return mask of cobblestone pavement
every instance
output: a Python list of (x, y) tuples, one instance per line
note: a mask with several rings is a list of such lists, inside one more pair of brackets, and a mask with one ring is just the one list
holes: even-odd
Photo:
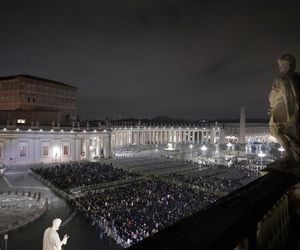
[(13, 230), (22, 225), (24, 225), (31, 221), (35, 220), (47, 211), (47, 205), (46, 200), (42, 198), (40, 199), (21, 194), (13, 194), (3, 193), (0, 197), (0, 233)]

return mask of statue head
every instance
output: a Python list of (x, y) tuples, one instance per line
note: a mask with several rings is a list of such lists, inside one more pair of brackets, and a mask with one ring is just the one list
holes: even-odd
[(57, 231), (59, 229), (60, 225), (62, 222), (62, 220), (58, 218), (57, 218), (53, 220), (52, 224), (52, 228)]
[(294, 56), (287, 54), (285, 54), (283, 55), (277, 59), (278, 65), (279, 65), (279, 69), (280, 73), (283, 73), (294, 72), (296, 67), (296, 60)]

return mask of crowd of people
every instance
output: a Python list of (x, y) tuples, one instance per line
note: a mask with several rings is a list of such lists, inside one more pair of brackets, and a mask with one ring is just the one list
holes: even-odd
[(44, 167), (46, 166), (31, 169), (37, 174), (49, 181), (58, 188), (64, 190), (76, 187), (88, 186), (90, 185), (119, 180), (124, 179), (130, 176), (136, 176), (136, 174), (125, 171), (121, 169), (114, 168), (112, 164), (108, 164), (96, 162), (76, 162), (72, 163), (68, 163), (58, 164), (54, 166), (50, 167)]
[[(80, 195), (73, 197), (72, 203), (81, 214), (108, 236), (113, 238), (122, 246), (127, 247), (149, 236), (200, 209), (205, 207), (225, 195), (235, 190), (257, 178), (258, 173), (246, 168), (249, 163), (232, 161), (231, 167), (204, 162), (206, 167), (193, 162), (188, 163), (177, 160), (167, 160), (159, 158), (147, 159), (141, 157), (133, 159), (118, 159), (113, 162), (118, 168), (114, 167), (112, 163), (87, 162), (65, 163), (48, 167), (33, 168), (33, 171), (60, 189), (65, 191), (80, 186)], [(126, 179), (126, 183), (118, 183), (111, 186), (109, 182)], [(90, 186), (98, 183), (109, 183), (104, 187)], [(127, 179), (131, 176), (140, 176), (140, 178)], [(141, 172), (142, 176), (135, 172)], [(149, 171), (153, 175), (148, 175)]]
[(180, 186), (175, 184), (167, 183), (157, 179), (145, 180), (129, 185), (120, 186), (113, 189), (91, 190), (84, 197), (77, 198), (76, 202), (78, 210), (95, 225), (104, 229), (108, 236), (117, 236), (117, 241), (122, 242), (127, 246), (129, 246), (188, 215), (213, 202), (214, 201), (203, 192)]
[(247, 184), (252, 181), (258, 177), (258, 173), (241, 167), (243, 165), (239, 165), (236, 163), (229, 168), (225, 166), (221, 165), (212, 165), (208, 168), (184, 174), (173, 173), (169, 175), (173, 179), (193, 185), (198, 186), (199, 188), (207, 193), (219, 194), (220, 197), (229, 193)]

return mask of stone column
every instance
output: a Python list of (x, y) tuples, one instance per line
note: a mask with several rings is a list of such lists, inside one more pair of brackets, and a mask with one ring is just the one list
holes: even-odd
[(40, 153), (41, 149), (40, 144), (40, 140), (35, 138), (33, 138), (33, 145), (34, 149), (33, 147), (34, 157), (34, 163), (39, 163), (41, 159)]
[(130, 143), (129, 139), (130, 137), (130, 132), (128, 131), (126, 131), (126, 145), (128, 146)]
[(216, 130), (212, 129), (210, 135), (210, 144), (214, 144), (215, 142), (215, 131)]
[(90, 143), (89, 139), (85, 137), (85, 143), (86, 147), (85, 145), (86, 155), (86, 159), (89, 160), (90, 160), (90, 153), (89, 149)]
[(197, 144), (201, 143), (200, 142), (200, 138), (201, 132), (199, 130), (197, 133)]
[(76, 136), (75, 143), (75, 154), (74, 159), (75, 161), (79, 161), (80, 159), (80, 139), (77, 137)]
[(100, 157), (100, 139), (98, 135), (96, 138), (96, 154), (98, 157), (99, 159)]
[(205, 143), (204, 142), (204, 133), (205, 132), (201, 131), (201, 144)]
[(108, 135), (108, 157), (111, 158), (112, 156), (111, 141), (111, 132), (109, 132)]
[(218, 143), (222, 144), (225, 144), (225, 134), (224, 129), (220, 129), (220, 142)]
[(83, 151), (84, 155), (84, 158), (86, 158), (86, 152), (87, 154), (86, 149), (86, 145), (85, 138), (82, 138), (80, 139), (81, 141), (80, 145), (81, 143), (80, 148), (80, 155)]

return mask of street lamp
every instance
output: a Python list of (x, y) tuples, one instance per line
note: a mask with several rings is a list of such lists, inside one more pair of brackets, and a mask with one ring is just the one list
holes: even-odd
[(200, 148), (203, 153), (203, 155), (204, 155), (208, 148), (204, 145)]
[(262, 158), (266, 156), (266, 154), (261, 151), (258, 153), (258, 155), (261, 159), (261, 166), (262, 164)]
[(215, 151), (215, 157), (219, 157), (219, 150), (217, 148)]
[(277, 149), (280, 151), (281, 157), (283, 156), (283, 152), (286, 150), (281, 146), (281, 147)]
[(189, 146), (190, 150), (190, 154), (191, 160), (192, 158), (193, 150), (192, 152), (193, 148), (193, 144), (190, 144)]
[(232, 145), (229, 141), (226, 145), (227, 145), (227, 149), (229, 152), (230, 147), (232, 147)]
[(9, 249), (7, 248), (8, 234), (5, 234), (4, 236), (5, 246), (5, 250)]
[(219, 157), (219, 144), (216, 144), (215, 157)]

